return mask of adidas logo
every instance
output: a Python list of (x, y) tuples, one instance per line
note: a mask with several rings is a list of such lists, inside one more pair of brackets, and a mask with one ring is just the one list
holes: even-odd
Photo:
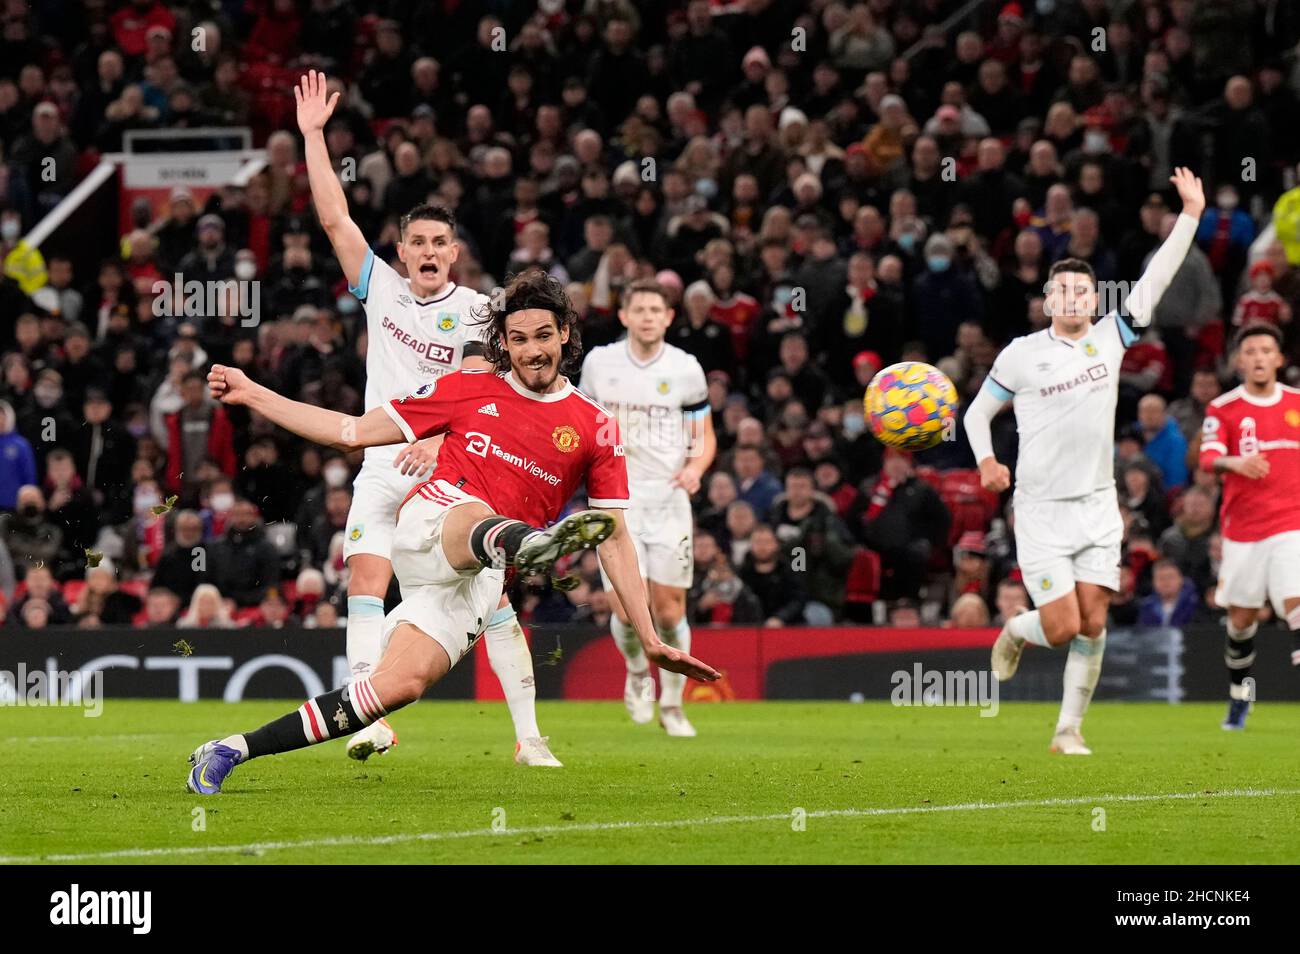
[(496, 417), (500, 417), (494, 402), (484, 405), (478, 409), (478, 413)]

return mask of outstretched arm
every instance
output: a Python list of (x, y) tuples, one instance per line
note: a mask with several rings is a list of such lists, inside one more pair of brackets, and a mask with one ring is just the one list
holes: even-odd
[(347, 452), (366, 447), (404, 442), (406, 438), (401, 429), (382, 405), (358, 417), (291, 400), (251, 380), (240, 370), (215, 364), (207, 376), (211, 396), (225, 404), (247, 406), (282, 427), (312, 442)]
[(325, 74), (310, 69), (294, 89), (299, 127), (304, 137), (306, 165), (313, 202), (321, 225), (327, 234), (350, 287), (360, 287), (362, 270), (369, 247), (359, 228), (348, 214), (346, 197), (332, 167), (323, 131), (337, 103), (339, 93), (327, 98)]
[(1134, 286), (1126, 302), (1129, 321), (1134, 327), (1142, 328), (1150, 324), (1156, 307), (1169, 286), (1191, 247), (1206, 202), (1201, 180), (1185, 167), (1178, 167), (1171, 178), (1183, 202), (1183, 209), (1170, 234), (1153, 256), (1146, 270)]
[(616, 524), (615, 532), (597, 547), (600, 561), (642, 644), (645, 653), (650, 662), (667, 670), (684, 674), (701, 681), (716, 681), (721, 675), (711, 667), (686, 653), (665, 644), (658, 637), (649, 610), (647, 597), (633, 541), (626, 527), (623, 510), (609, 509), (604, 511), (614, 517)]

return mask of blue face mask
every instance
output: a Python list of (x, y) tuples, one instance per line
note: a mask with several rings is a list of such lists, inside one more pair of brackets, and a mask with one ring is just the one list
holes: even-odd
[(718, 186), (716, 181), (710, 178), (701, 178), (695, 182), (695, 189), (696, 193), (702, 196), (708, 201), (716, 197), (718, 190)]
[(930, 270), (936, 272), (943, 272), (948, 270), (951, 261), (948, 257), (942, 256), (929, 256), (927, 259), (927, 264)]
[(1036, 0), (1036, 8), (1039, 14), (1044, 16), (1052, 14), (1056, 8), (1056, 0)]
[(898, 237), (898, 244), (903, 251), (910, 254), (914, 249), (916, 242), (916, 236), (911, 233), (905, 233)]
[(866, 422), (864, 417), (856, 415), (848, 415), (843, 418), (843, 430), (846, 436), (850, 438), (855, 438), (865, 431), (866, 427)]
[(355, 313), (359, 308), (359, 303), (354, 296), (349, 293), (341, 296), (336, 300), (336, 305), (339, 312), (344, 315), (349, 315)]

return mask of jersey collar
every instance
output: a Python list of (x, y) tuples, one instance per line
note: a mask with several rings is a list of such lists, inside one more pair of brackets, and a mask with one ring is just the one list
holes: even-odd
[(544, 403), (550, 403), (562, 400), (567, 397), (573, 390), (573, 384), (565, 377), (564, 384), (559, 390), (545, 394), (539, 394), (522, 385), (515, 377), (512, 369), (502, 374), (505, 380), (517, 394), (528, 399)]
[(445, 301), (453, 294), (457, 287), (455, 282), (449, 281), (443, 292), (435, 297), (428, 299), (420, 299), (412, 296), (414, 302), (419, 306), (425, 306), (438, 303)]
[(1052, 329), (1050, 323), (1045, 329), (1048, 339), (1064, 344), (1068, 347), (1073, 348), (1075, 347), (1075, 341), (1055, 334)]
[(660, 348), (652, 358), (644, 362), (638, 360), (633, 353), (630, 344), (630, 339), (626, 338), (624, 340), (626, 353), (629, 360), (633, 365), (639, 368), (646, 368), (652, 365), (662, 358), (667, 349), (667, 344), (666, 340), (661, 342)]
[(1281, 399), (1283, 392), (1281, 385), (1275, 381), (1274, 389), (1271, 395), (1264, 397), (1257, 397), (1249, 393), (1244, 385), (1240, 385), (1240, 390), (1242, 399), (1251, 404), (1256, 406), (1265, 407), (1276, 405)]

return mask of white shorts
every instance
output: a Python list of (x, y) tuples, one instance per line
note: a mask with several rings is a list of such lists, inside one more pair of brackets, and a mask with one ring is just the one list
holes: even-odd
[(1262, 608), (1267, 597), (1280, 617), (1285, 618), (1284, 600), (1300, 596), (1300, 530), (1277, 534), (1254, 542), (1239, 542), (1223, 538), (1222, 543), (1222, 557), (1215, 599), (1220, 607)]
[(399, 507), (413, 488), (426, 479), (402, 475), (399, 470), (381, 458), (367, 457), (353, 484), (353, 498), (347, 519), (343, 554), (345, 561), (355, 554), (369, 554), (391, 560), (394, 530)]
[(385, 619), (383, 643), (384, 648), (399, 623), (410, 623), (437, 641), (446, 651), (453, 666), (467, 653), (482, 634), (499, 603), (504, 582), (504, 570), (476, 568), (457, 570), (448, 563), (442, 544), (442, 529), (447, 513), (458, 505), (482, 501), (439, 479), (433, 485), (441, 498), (439, 502), (417, 494), (401, 508), (392, 541), (392, 564), (401, 589), (402, 601)]
[(1123, 526), (1115, 490), (1107, 487), (1085, 497), (1062, 500), (1015, 500), (1014, 509), (1017, 556), (1024, 583), (1036, 607), (1045, 605), (1073, 591), (1077, 582), (1090, 583), (1118, 591), (1120, 583), (1120, 563)]
[[(693, 581), (693, 521), (690, 500), (684, 489), (679, 489), (667, 502), (650, 506), (632, 506), (624, 511), (624, 518), (636, 548), (638, 561), (643, 577), (665, 586), (689, 589)], [(601, 573), (606, 591), (612, 590), (612, 586), (602, 567)]]

